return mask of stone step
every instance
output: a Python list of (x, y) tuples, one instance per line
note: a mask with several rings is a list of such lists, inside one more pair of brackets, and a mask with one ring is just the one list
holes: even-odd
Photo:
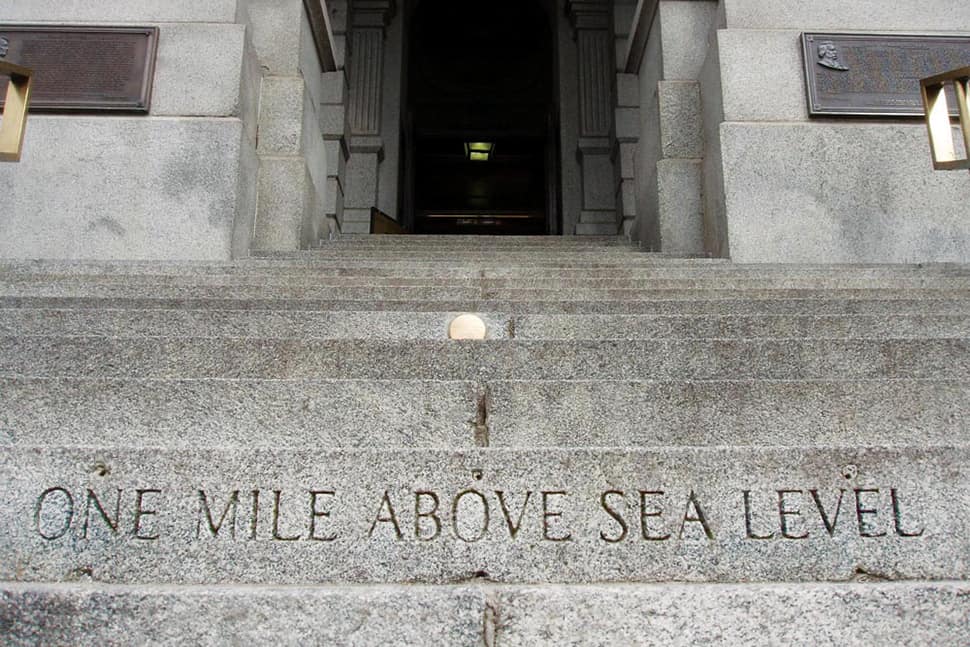
[(969, 442), (970, 383), (965, 380), (921, 380), (838, 379), (828, 380), (555, 381), (545, 380), (488, 382), (484, 416), (491, 446), (530, 447), (582, 446), (590, 447), (737, 446), (789, 446), (944, 445)]
[(0, 505), (0, 581), (55, 582), (74, 579), (123, 584), (282, 584), (455, 583), (478, 578), (508, 584), (703, 582), (740, 583), (847, 581), (863, 576), (887, 580), (962, 580), (970, 578), (970, 562), (957, 558), (970, 550), (970, 446), (937, 448), (739, 448), (539, 450), (344, 450), (218, 449), (0, 448), (0, 472), (6, 475)]
[(575, 232), (577, 235), (598, 236), (605, 236), (618, 233), (620, 225), (615, 222), (607, 223), (596, 223), (582, 222), (575, 225)]
[(540, 379), (566, 380), (585, 379), (634, 380), (661, 379), (861, 379), (880, 378), (963, 379), (970, 377), (970, 341), (965, 339), (749, 340), (591, 340), (453, 342), (449, 341), (326, 340), (202, 338), (0, 337), (0, 375), (36, 377), (102, 377), (323, 379), (521, 380)]
[(914, 266), (779, 266), (714, 264), (702, 266), (658, 264), (654, 267), (635, 266), (627, 267), (621, 264), (565, 265), (558, 267), (523, 266), (481, 267), (465, 264), (457, 267), (414, 263), (362, 263), (350, 261), (331, 265), (260, 264), (239, 262), (232, 264), (108, 264), (100, 265), (51, 263), (37, 266), (0, 268), (0, 280), (13, 282), (66, 280), (131, 281), (254, 281), (259, 280), (305, 282), (338, 278), (355, 279), (373, 278), (407, 280), (433, 279), (452, 280), (524, 280), (533, 281), (578, 279), (583, 280), (614, 279), (619, 281), (670, 280), (724, 281), (741, 280), (797, 281), (842, 279), (846, 281), (884, 280), (917, 281), (954, 281), (970, 278), (970, 271), (962, 266), (921, 268)]
[(4, 644), (13, 647), (52, 645), (99, 647), (103, 645), (134, 645), (180, 647), (187, 645), (227, 646), (247, 645), (373, 647), (427, 646), (432, 647), (482, 647), (483, 621), (491, 595), (478, 587), (373, 586), (369, 587), (219, 587), (111, 586), (84, 584), (48, 585), (0, 583), (0, 627), (4, 628)]
[(150, 309), (286, 311), (431, 312), (440, 313), (463, 312), (499, 312), (511, 314), (610, 315), (780, 315), (947, 315), (960, 315), (970, 313), (970, 300), (920, 298), (912, 299), (882, 297), (869, 299), (809, 298), (740, 298), (728, 296), (720, 299), (663, 299), (638, 301), (582, 300), (498, 300), (480, 299), (382, 300), (259, 298), (236, 298), (228, 290), (223, 298), (159, 298), (147, 297), (125, 298), (73, 297), (0, 297), (0, 308), (61, 309)]
[(660, 257), (630, 250), (617, 251), (605, 254), (598, 252), (578, 252), (562, 254), (555, 251), (543, 252), (529, 251), (448, 253), (444, 254), (434, 252), (412, 253), (397, 251), (374, 250), (369, 252), (334, 251), (330, 253), (318, 252), (309, 252), (303, 255), (284, 255), (277, 257), (254, 258), (238, 261), (238, 265), (258, 267), (270, 264), (285, 267), (313, 267), (327, 265), (405, 264), (489, 268), (500, 268), (512, 265), (546, 267), (584, 267), (600, 265), (606, 267), (639, 267), (649, 268), (663, 266), (705, 267), (726, 264), (727, 260), (687, 258), (683, 259)]
[(192, 447), (425, 447), (472, 448), (487, 442), (487, 434), (476, 426), (484, 390), (478, 383), (405, 380), (163, 380), (0, 378), (0, 445), (44, 445)]
[(315, 263), (343, 260), (377, 260), (385, 262), (445, 262), (464, 261), (507, 262), (524, 261), (579, 262), (588, 261), (593, 262), (666, 263), (669, 258), (626, 248), (578, 248), (570, 249), (548, 248), (515, 248), (488, 250), (479, 248), (459, 249), (437, 249), (409, 250), (397, 248), (348, 248), (323, 249), (306, 252), (276, 254), (272, 252), (253, 256), (254, 260), (273, 261), (301, 261)]
[[(152, 337), (181, 336), (291, 338), (304, 339), (447, 339), (449, 325), (461, 312), (338, 311), (174, 309), (90, 309), (0, 308), (0, 336), (67, 336)], [(488, 339), (669, 339), (692, 338), (970, 338), (970, 316), (957, 314), (801, 315), (578, 315), (511, 314), (491, 312), (478, 314), (486, 324)]]
[(393, 285), (352, 286), (305, 284), (301, 286), (252, 284), (227, 286), (209, 285), (197, 286), (131, 285), (123, 283), (99, 283), (80, 282), (73, 284), (0, 284), (0, 298), (21, 297), (69, 297), (115, 299), (150, 297), (159, 299), (214, 298), (257, 299), (262, 298), (344, 300), (441, 300), (596, 301), (631, 301), (740, 298), (765, 299), (807, 298), (856, 299), (888, 298), (893, 299), (970, 299), (970, 285), (951, 288), (834, 288), (778, 289), (754, 287), (750, 289), (724, 288), (661, 288), (629, 289), (568, 287), (560, 289), (490, 287), (486, 285), (453, 286), (445, 285)]
[(730, 446), (941, 446), (970, 443), (970, 380), (654, 381), (466, 381), (324, 380), (0, 378), (0, 445), (132, 447), (353, 448), (593, 447)]
[(397, 246), (412, 247), (429, 246), (433, 247), (459, 245), (474, 247), (508, 246), (513, 247), (536, 245), (558, 248), (578, 246), (587, 247), (607, 247), (618, 246), (631, 248), (635, 246), (624, 237), (614, 235), (600, 237), (578, 236), (548, 236), (540, 235), (506, 236), (472, 235), (346, 235), (321, 243), (321, 247), (345, 245), (350, 246)]
[(727, 276), (713, 274), (695, 278), (635, 278), (611, 276), (586, 277), (580, 272), (565, 276), (541, 278), (527, 275), (501, 278), (460, 277), (338, 275), (261, 275), (257, 274), (187, 275), (113, 275), (83, 276), (28, 275), (0, 277), (0, 290), (21, 292), (41, 289), (74, 290), (145, 287), (170, 289), (211, 288), (230, 288), (234, 290), (252, 290), (258, 288), (292, 289), (370, 287), (413, 287), (550, 290), (791, 290), (855, 289), (882, 290), (918, 289), (923, 290), (970, 290), (970, 277), (935, 275), (856, 277), (851, 275)]
[(185, 644), (234, 645), (242, 643), (302, 646), (310, 643), (348, 647), (395, 647), (417, 645), (429, 647), (501, 647), (654, 645), (687, 646), (707, 644), (815, 647), (822, 645), (879, 645), (930, 644), (940, 647), (961, 647), (970, 631), (970, 585), (965, 582), (833, 583), (755, 585), (502, 586), (482, 584), (431, 586), (302, 587), (130, 586), (90, 584), (0, 584), (0, 625), (5, 627), (10, 646), (34, 645), (41, 632), (48, 644), (86, 646), (113, 644), (123, 635), (127, 644), (180, 647)]

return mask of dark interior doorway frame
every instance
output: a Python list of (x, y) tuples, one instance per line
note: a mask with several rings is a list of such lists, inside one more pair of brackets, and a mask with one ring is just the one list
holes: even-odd
[[(503, 21), (516, 27), (494, 32), (494, 48), (486, 47), (467, 74), (474, 75), (476, 66), (484, 63), (494, 67), (477, 67), (485, 81), (473, 89), (484, 93), (497, 89), (497, 93), (478, 102), (466, 101), (473, 94), (466, 88), (444, 86), (441, 96), (442, 110), (425, 115), (426, 103), (421, 103), (429, 94), (426, 80), (417, 78), (420, 55), (427, 57), (427, 49), (442, 51), (467, 37), (463, 32), (469, 25), (460, 23), (454, 7), (469, 7), (467, 0), (406, 0), (403, 9), (403, 38), (402, 61), (399, 200), (402, 222), (410, 232), (422, 231), (419, 185), (422, 172), (427, 173), (426, 157), (418, 160), (418, 147), (434, 136), (454, 147), (457, 140), (502, 139), (513, 143), (505, 147), (505, 159), (516, 146), (525, 147), (533, 157), (541, 153), (542, 229), (534, 233), (557, 235), (562, 231), (562, 202), (560, 158), (560, 137), (558, 13), (556, 0), (476, 0), (480, 11), (486, 4), (496, 17), (491, 24)], [(525, 65), (512, 64), (516, 51), (527, 51), (532, 44), (541, 49), (537, 55), (542, 62), (537, 87), (515, 87), (515, 76)], [(444, 7), (453, 8), (449, 16), (434, 16), (438, 22), (430, 27), (449, 31), (435, 36), (447, 42), (429, 41), (427, 22), (431, 13)], [(496, 213), (501, 224), (502, 209), (486, 205), (480, 210), (484, 214)], [(467, 233), (517, 233), (513, 228), (500, 228), (494, 232), (471, 230)], [(509, 41), (517, 35), (535, 38), (535, 44)], [(481, 30), (465, 39), (469, 43), (481, 43)], [(541, 141), (541, 149), (528, 147), (534, 140)], [(517, 19), (529, 21), (526, 25), (509, 23)], [(500, 126), (502, 116), (510, 121), (504, 128)], [(533, 109), (537, 102), (543, 105), (541, 113)], [(483, 79), (469, 78), (472, 87)], [(504, 77), (513, 78), (503, 90)], [(453, 109), (465, 100), (464, 110)], [(461, 72), (460, 61), (451, 67)], [(516, 109), (523, 114), (517, 123)], [(429, 118), (435, 126), (428, 130)]]

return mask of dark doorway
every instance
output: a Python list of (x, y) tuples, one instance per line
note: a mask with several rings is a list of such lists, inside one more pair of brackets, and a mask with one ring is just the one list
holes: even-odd
[(558, 120), (556, 107), (555, 54), (551, 15), (539, 0), (423, 0), (414, 5), (408, 26), (406, 103), (403, 128), (403, 200), (405, 220), (412, 232), (428, 234), (545, 234), (558, 232)]

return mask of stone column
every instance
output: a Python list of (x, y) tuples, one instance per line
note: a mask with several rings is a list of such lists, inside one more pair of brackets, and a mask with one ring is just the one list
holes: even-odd
[(616, 203), (616, 176), (614, 164), (614, 131), (613, 84), (615, 73), (615, 50), (612, 32), (612, 4), (610, 0), (568, 0), (567, 11), (573, 26), (578, 55), (580, 130), (577, 153), (582, 166), (582, 208), (575, 234), (586, 235), (611, 235), (618, 233), (619, 225)]
[(348, 42), (348, 59), (349, 87), (347, 120), (350, 134), (349, 143), (350, 156), (347, 167), (342, 229), (343, 233), (365, 233), (369, 232), (370, 210), (378, 204), (379, 166), (383, 158), (384, 144), (381, 130), (382, 118), (384, 49), (387, 27), (393, 17), (395, 6), (394, 0), (354, 0), (351, 4), (350, 32)]

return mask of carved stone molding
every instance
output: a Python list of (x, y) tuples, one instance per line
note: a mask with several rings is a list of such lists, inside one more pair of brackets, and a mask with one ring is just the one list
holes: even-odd
[(396, 10), (396, 2), (392, 0), (352, 0), (351, 5), (351, 28), (378, 28), (383, 30), (393, 18)]
[(611, 0), (569, 0), (566, 5), (566, 11), (575, 30), (604, 30), (609, 31), (611, 26)]
[(351, 57), (349, 63), (350, 88), (348, 113), (351, 135), (376, 136), (380, 134), (383, 72), (383, 50), (384, 36), (381, 28), (354, 28), (350, 35)]

